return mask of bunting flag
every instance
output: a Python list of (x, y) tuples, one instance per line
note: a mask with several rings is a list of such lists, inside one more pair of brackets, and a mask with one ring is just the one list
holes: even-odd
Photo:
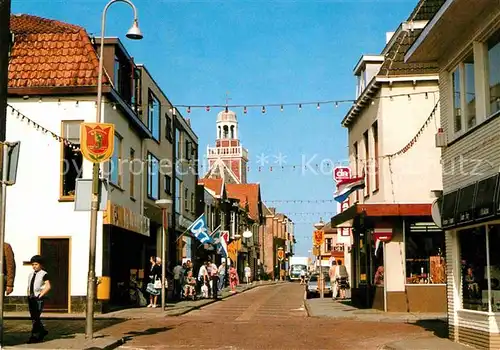
[(213, 243), (212, 237), (208, 234), (208, 230), (206, 222), (205, 214), (203, 214), (191, 224), (187, 230), (190, 233), (203, 244), (208, 243)]
[(334, 200), (342, 204), (349, 196), (349, 195), (357, 190), (363, 189), (365, 186), (364, 173), (362, 176), (358, 177), (341, 180), (337, 185), (337, 190), (334, 196)]

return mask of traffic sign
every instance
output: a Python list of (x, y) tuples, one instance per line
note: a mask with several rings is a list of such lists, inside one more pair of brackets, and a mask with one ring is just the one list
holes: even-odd
[(339, 182), (342, 180), (349, 179), (351, 178), (351, 171), (350, 167), (335, 167), (333, 171), (333, 175), (334, 181), (338, 183)]
[(314, 244), (317, 246), (321, 246), (324, 242), (324, 231), (320, 230), (316, 230), (315, 232), (314, 230), (313, 238)]

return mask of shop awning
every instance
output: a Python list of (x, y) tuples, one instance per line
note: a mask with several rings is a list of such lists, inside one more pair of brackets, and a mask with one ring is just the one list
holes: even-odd
[(444, 193), (441, 211), (441, 215), (443, 228), (451, 228), (468, 224), (477, 223), (495, 217), (500, 217), (500, 198), (499, 173), (448, 193)]
[(351, 221), (351, 227), (352, 225), (352, 220), (358, 215), (362, 213), (370, 217), (380, 217), (401, 216), (405, 217), (418, 216), (431, 216), (431, 204), (423, 204), (401, 203), (396, 204), (392, 203), (388, 204), (379, 204), (355, 204), (344, 211), (331, 218), (331, 223), (332, 227), (341, 227), (341, 225), (345, 225), (346, 222)]

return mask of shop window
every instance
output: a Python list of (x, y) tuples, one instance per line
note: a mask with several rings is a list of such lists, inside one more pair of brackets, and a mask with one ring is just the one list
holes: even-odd
[[(500, 225), (490, 225), (489, 228), (489, 237), (488, 243), (489, 247), (490, 271), (490, 284), (491, 286), (490, 297), (485, 296), (483, 291), (482, 300), (487, 299), (491, 300), (491, 311), (496, 312), (500, 312), (500, 256), (498, 253), (498, 248), (500, 245)], [(488, 277), (486, 274), (486, 278)]]
[(61, 142), (61, 171), (60, 180), (61, 184), (60, 189), (60, 198), (73, 198), (75, 194), (76, 180), (82, 177), (83, 158), (81, 152), (77, 149), (80, 145), (80, 125), (83, 121), (62, 121), (62, 137), (71, 142), (73, 146)]
[(462, 279), (462, 307), (465, 309), (480, 311), (488, 311), (487, 280), (487, 256), (486, 233), (485, 226), (476, 228), (463, 230), (459, 231), (458, 235), (460, 243), (460, 248)]
[(406, 270), (406, 284), (446, 284), (445, 265), (445, 247), (444, 234), (439, 228), (425, 224), (415, 224), (410, 226), (405, 238)]
[(373, 284), (380, 286), (384, 284), (384, 243), (379, 241), (375, 241), (373, 247), (373, 257), (372, 262)]
[(358, 264), (357, 269), (357, 280), (358, 284), (367, 284), (369, 275), (368, 265), (369, 257), (369, 251), (368, 246), (365, 239), (366, 234), (361, 234), (358, 242), (359, 256)]

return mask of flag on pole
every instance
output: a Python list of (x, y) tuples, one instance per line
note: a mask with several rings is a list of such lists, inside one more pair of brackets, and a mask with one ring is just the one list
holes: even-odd
[(205, 217), (205, 214), (202, 214), (199, 218), (194, 221), (189, 227), (187, 231), (190, 233), (203, 244), (208, 243), (213, 243), (213, 241), (209, 234), (208, 235), (208, 230)]
[(227, 231), (222, 231), (218, 230), (213, 234), (214, 242), (217, 247), (217, 253), (225, 257), (227, 257), (227, 244), (229, 239), (229, 235)]
[(348, 198), (350, 194), (358, 190), (365, 188), (364, 173), (363, 176), (352, 178), (341, 180), (337, 185), (337, 190), (334, 196), (334, 200), (340, 203), (342, 203)]

